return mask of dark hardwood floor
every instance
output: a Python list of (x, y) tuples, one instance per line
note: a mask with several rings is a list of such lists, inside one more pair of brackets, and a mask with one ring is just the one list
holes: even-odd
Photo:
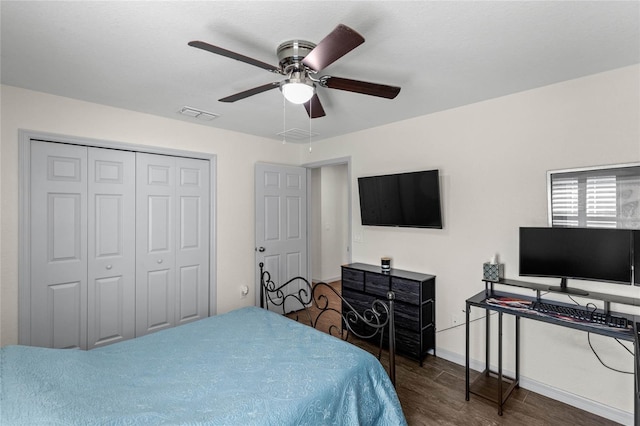
[[(471, 394), (470, 401), (465, 400), (465, 367), (441, 358), (429, 355), (424, 361), (422, 367), (415, 361), (396, 355), (396, 389), (409, 426), (432, 425), (550, 425), (556, 426), (563, 425), (581, 426), (594, 425), (616, 425), (617, 423), (524, 389), (516, 389), (505, 405), (502, 416), (498, 416), (496, 404)], [(350, 342), (359, 346), (377, 356), (378, 350), (377, 346), (365, 341), (349, 338)], [(385, 350), (381, 358), (381, 363), (388, 369), (388, 356)], [(340, 281), (332, 284), (336, 290), (340, 291)], [(340, 306), (335, 300), (329, 302), (336, 308)], [(478, 376), (478, 372), (472, 371), (471, 380)], [(330, 291), (325, 293), (331, 299)]]
[[(427, 356), (422, 367), (415, 361), (396, 355), (396, 388), (408, 425), (555, 425), (616, 425), (617, 423), (524, 389), (516, 389), (505, 405), (502, 416), (498, 416), (496, 404), (474, 395), (470, 396), (470, 401), (465, 401), (465, 368), (439, 357)], [(367, 342), (350, 339), (351, 342), (377, 356), (377, 347)], [(388, 355), (384, 351), (381, 360), (386, 369), (388, 365)], [(472, 380), (480, 373), (472, 372)]]

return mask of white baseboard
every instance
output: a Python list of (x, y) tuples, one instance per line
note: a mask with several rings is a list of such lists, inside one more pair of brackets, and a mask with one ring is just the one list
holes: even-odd
[(341, 280), (341, 276), (336, 276), (338, 277), (330, 278), (318, 279), (314, 278), (313, 277), (312, 282), (316, 283), (317, 282), (331, 283), (336, 281), (340, 281)]
[[(631, 426), (635, 423), (633, 414), (571, 393), (550, 386), (522, 376), (520, 376), (520, 387), (550, 398), (562, 402), (580, 409), (622, 424)], [(465, 360), (464, 356), (443, 349), (437, 348), (436, 352), (439, 357), (463, 366), (465, 365)], [(484, 362), (470, 359), (470, 368), (477, 371), (483, 371), (485, 368)], [(503, 370), (503, 375), (514, 377), (515, 373), (513, 371)]]

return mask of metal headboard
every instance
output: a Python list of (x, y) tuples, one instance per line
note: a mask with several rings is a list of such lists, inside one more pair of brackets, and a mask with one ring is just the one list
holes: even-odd
[[(274, 283), (269, 272), (264, 269), (264, 262), (259, 262), (261, 284), (260, 289), (260, 307), (269, 310), (269, 306), (281, 308), (283, 315), (293, 315), (296, 320), (301, 321), (299, 314), (304, 315), (304, 319), (314, 328), (318, 328), (323, 319), (337, 315), (341, 318), (340, 325), (334, 323), (329, 326), (328, 333), (336, 337), (346, 340), (352, 335), (362, 339), (371, 339), (379, 335), (380, 339), (378, 360), (381, 356), (385, 332), (388, 328), (389, 375), (395, 387), (395, 339), (394, 308), (395, 294), (391, 291), (387, 292), (387, 301), (376, 299), (368, 308), (357, 310), (332, 286), (323, 282), (319, 282), (312, 285), (306, 278), (298, 276), (291, 279), (280, 285)], [(329, 305), (331, 299), (340, 301), (341, 310)], [(294, 289), (288, 293), (287, 288)]]

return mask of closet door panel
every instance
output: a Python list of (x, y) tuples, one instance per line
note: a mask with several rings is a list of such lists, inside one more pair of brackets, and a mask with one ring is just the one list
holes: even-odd
[(30, 275), (31, 345), (58, 348), (87, 348), (86, 336), (87, 258), (87, 207), (87, 148), (70, 145), (33, 141), (31, 145), (31, 183), (30, 195), (31, 213), (30, 246), (31, 250)]
[(92, 348), (132, 338), (135, 334), (135, 175), (135, 154), (131, 152), (96, 148), (88, 148), (89, 198), (88, 213), (88, 347)]
[(149, 253), (168, 254), (173, 252), (171, 245), (173, 239), (172, 237), (173, 233), (171, 221), (172, 215), (172, 203), (174, 197), (167, 195), (150, 195), (148, 198), (148, 209), (147, 224), (148, 230), (146, 243)]
[(175, 287), (173, 284), (173, 275), (171, 269), (162, 269), (149, 272), (146, 283), (146, 304), (147, 332), (156, 331), (163, 328), (171, 327), (173, 323), (173, 313), (170, 301), (173, 300), (173, 291)]
[(210, 233), (209, 212), (210, 207), (209, 162), (204, 160), (181, 158), (176, 158), (177, 183), (176, 190), (176, 195), (178, 202), (176, 206), (177, 228), (176, 266), (178, 282), (177, 281), (176, 303), (177, 323), (180, 324), (207, 317), (209, 312), (209, 237)]
[(200, 278), (200, 265), (183, 266), (179, 270), (179, 297), (177, 309), (178, 309), (178, 321), (182, 323), (197, 319), (204, 317), (199, 310), (199, 291), (201, 279)]
[(48, 313), (51, 314), (51, 347), (56, 348), (78, 348), (82, 347), (83, 338), (82, 334), (84, 330), (82, 317), (84, 304), (81, 299), (82, 295), (82, 289), (81, 282), (72, 282), (50, 285), (48, 288), (48, 305), (50, 308)]
[(126, 279), (122, 276), (116, 276), (97, 279), (89, 285), (89, 292), (91, 296), (89, 303), (88, 309), (91, 320), (88, 325), (89, 335), (89, 348), (96, 347), (130, 338), (128, 333), (126, 332), (127, 328), (132, 328), (132, 320), (130, 324), (126, 323), (124, 314), (125, 306), (124, 294), (126, 290)]
[(136, 337), (175, 325), (175, 300), (176, 296), (175, 269), (175, 175), (175, 157), (137, 153), (136, 158), (136, 272)]

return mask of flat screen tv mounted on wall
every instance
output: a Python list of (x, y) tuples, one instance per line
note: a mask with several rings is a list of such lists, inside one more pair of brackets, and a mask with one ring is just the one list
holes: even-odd
[(432, 228), (442, 229), (442, 220), (439, 175), (439, 170), (422, 171), (364, 177), (358, 179), (362, 225), (403, 227)]

